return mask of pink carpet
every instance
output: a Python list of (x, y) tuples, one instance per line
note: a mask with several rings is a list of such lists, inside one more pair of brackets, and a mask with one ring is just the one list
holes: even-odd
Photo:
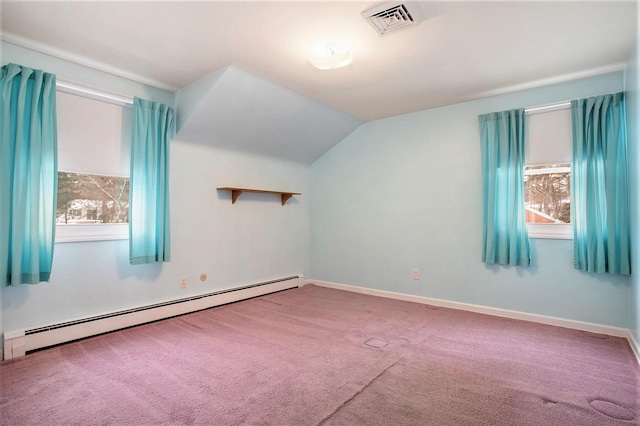
[(382, 298), (308, 285), (308, 286), (71, 343), (0, 363), (0, 424), (7, 425), (174, 425), (195, 424), (218, 425), (639, 425), (639, 367), (625, 339)]

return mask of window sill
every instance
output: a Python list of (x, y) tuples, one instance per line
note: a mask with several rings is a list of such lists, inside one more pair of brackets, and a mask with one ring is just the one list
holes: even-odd
[(119, 240), (129, 240), (129, 227), (127, 222), (122, 224), (80, 224), (68, 225), (60, 224), (56, 225), (56, 234), (55, 243), (81, 242)]
[(558, 224), (552, 223), (538, 224), (531, 223), (527, 224), (528, 234), (530, 238), (543, 239), (573, 239), (573, 233), (571, 224)]

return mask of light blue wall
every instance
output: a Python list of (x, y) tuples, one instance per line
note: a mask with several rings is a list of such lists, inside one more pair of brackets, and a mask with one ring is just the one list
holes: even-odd
[[(116, 241), (56, 244), (50, 283), (0, 288), (2, 308), (2, 331), (14, 330), (168, 300), (280, 277), (309, 273), (310, 244), (309, 207), (309, 166), (302, 164), (216, 148), (215, 137), (204, 134), (196, 143), (181, 141), (179, 133), (171, 144), (171, 210), (172, 244), (171, 262), (163, 264), (130, 266), (128, 259), (128, 241)], [(3, 62), (14, 62), (55, 72), (61, 77), (126, 94), (145, 95), (150, 99), (173, 104), (173, 95), (108, 75), (98, 79), (98, 72), (21, 49), (12, 47), (3, 51)], [(229, 193), (215, 190), (222, 186), (242, 186), (302, 192), (281, 207), (279, 196), (246, 193), (232, 206)], [(188, 277), (188, 289), (179, 289), (181, 276)], [(208, 281), (200, 282), (198, 278), (202, 272), (208, 275)]]
[[(128, 241), (116, 241), (56, 244), (50, 283), (2, 288), (4, 331), (40, 325), (137, 306), (300, 273), (309, 274), (309, 203), (308, 166), (223, 151), (197, 144), (184, 143), (176, 139), (171, 144), (171, 210), (172, 254), (171, 263), (131, 266), (128, 259)], [(216, 191), (217, 186), (244, 186), (290, 190), (303, 193), (282, 206), (276, 195), (243, 194), (232, 206), (229, 192)], [(179, 284), (181, 276), (188, 276), (188, 289), (180, 290)], [(197, 277), (204, 272), (210, 277), (203, 284)]]
[[(529, 268), (490, 266), (481, 263), (481, 170), (477, 116), (482, 113), (550, 103), (623, 90), (623, 73), (613, 74), (464, 103), (371, 122), (362, 126), (313, 164), (311, 171), (311, 275), (315, 279), (421, 296), (443, 299), (626, 328), (629, 322), (630, 277), (598, 275), (573, 270), (572, 240), (532, 240), (533, 266)], [(421, 280), (412, 280), (412, 268), (420, 268)]]
[[(528, 268), (487, 267), (480, 262), (481, 193), (477, 115), (486, 112), (546, 103), (622, 90), (622, 74), (614, 74), (366, 123), (311, 166), (219, 148), (213, 134), (203, 134), (198, 141), (174, 139), (171, 146), (172, 262), (160, 265), (129, 266), (127, 241), (57, 244), (51, 283), (0, 289), (0, 330), (15, 330), (299, 273), (318, 279), (628, 328), (632, 314), (637, 337), (638, 313), (629, 306), (630, 294), (638, 301), (638, 277), (630, 278), (579, 273), (572, 268), (572, 241), (533, 240), (534, 267)], [(68, 79), (106, 89), (173, 104), (173, 94), (18, 48), (3, 44), (3, 60), (52, 71)], [(283, 206), (271, 195), (245, 194), (232, 206), (229, 193), (215, 190), (220, 186), (247, 186), (303, 192)], [(422, 276), (417, 282), (411, 279), (412, 268), (420, 268)], [(189, 288), (178, 289), (181, 276), (188, 276)], [(636, 148), (634, 170), (637, 190), (638, 152)], [(210, 277), (204, 284), (197, 280), (201, 272)], [(634, 221), (637, 246), (637, 210)]]
[(640, 97), (639, 93), (640, 81), (640, 57), (639, 53), (640, 43), (640, 34), (635, 48), (628, 62), (625, 85), (627, 96), (628, 139), (630, 182), (630, 192), (632, 244), (632, 272), (631, 283), (630, 314), (631, 318), (629, 327), (636, 341), (640, 343), (640, 146), (638, 142), (640, 137)]

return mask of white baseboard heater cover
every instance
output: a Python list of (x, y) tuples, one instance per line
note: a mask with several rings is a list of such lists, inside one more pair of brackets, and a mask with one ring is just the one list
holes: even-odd
[(297, 275), (213, 292), (134, 308), (45, 326), (22, 330), (9, 331), (4, 333), (4, 359), (6, 360), (22, 356), (31, 351), (83, 338), (163, 319), (243, 300), (297, 287), (302, 285), (303, 275)]

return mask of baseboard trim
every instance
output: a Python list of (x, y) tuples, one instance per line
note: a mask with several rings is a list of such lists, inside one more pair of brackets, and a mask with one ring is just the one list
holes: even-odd
[(281, 291), (299, 287), (303, 280), (303, 275), (298, 274), (293, 276), (278, 278), (268, 281), (253, 283), (185, 297), (177, 299), (172, 299), (152, 304), (136, 306), (132, 308), (63, 321), (41, 326), (7, 331), (3, 332), (3, 359), (7, 360), (23, 356), (32, 351), (76, 340), (190, 313)]
[(628, 330), (628, 334), (627, 338), (631, 347), (631, 348), (634, 353), (639, 364), (640, 364), (640, 345), (636, 339), (631, 331), (632, 330)]
[(496, 316), (539, 323), (607, 335), (626, 338), (629, 343), (638, 363), (640, 364), (640, 347), (629, 329), (603, 325), (542, 315), (465, 303), (400, 293), (363, 287), (318, 280), (305, 280), (301, 285), (314, 284), (320, 286), (371, 295), (449, 308)]

